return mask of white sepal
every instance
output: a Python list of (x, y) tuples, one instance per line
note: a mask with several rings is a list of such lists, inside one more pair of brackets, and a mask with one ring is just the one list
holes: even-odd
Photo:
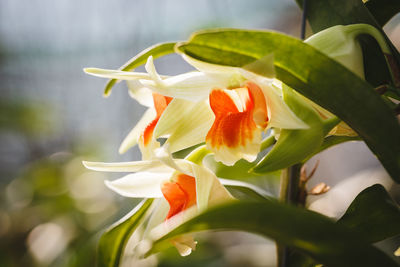
[(152, 108), (151, 108), (146, 110), (146, 111), (142, 117), (132, 130), (129, 133), (125, 138), (121, 144), (119, 149), (119, 153), (121, 154), (125, 153), (128, 149), (136, 145), (139, 139), (139, 138), (147, 126), (156, 116), (156, 111)]
[(181, 99), (173, 99), (165, 110), (160, 118), (154, 131), (155, 138), (165, 136), (169, 136), (167, 143), (171, 152), (175, 152), (195, 145), (204, 142), (208, 131), (211, 127), (214, 119), (214, 115), (206, 101), (201, 101), (196, 103)]
[(132, 80), (130, 81), (126, 81), (129, 90), (128, 92), (130, 96), (136, 100), (142, 105), (148, 107), (154, 107), (153, 95), (152, 91), (148, 88), (144, 87), (144, 86), (140, 81), (136, 80)]
[(85, 73), (98, 77), (111, 79), (126, 80), (138, 80), (140, 79), (147, 80), (151, 79), (151, 77), (148, 73), (136, 72), (125, 71), (115, 70), (106, 69), (94, 68), (85, 68), (84, 71)]
[(97, 171), (112, 172), (138, 172), (142, 171), (157, 172), (162, 172), (162, 173), (175, 171), (173, 168), (167, 166), (158, 160), (149, 160), (147, 161), (143, 161), (121, 162), (112, 163), (98, 162), (92, 162), (84, 161), (82, 162), (85, 167), (89, 169)]
[(160, 186), (162, 182), (168, 180), (171, 175), (170, 171), (169, 173), (164, 173), (142, 172), (138, 172), (133, 174), (129, 174), (119, 179), (112, 181), (105, 181), (105, 184), (112, 190), (121, 195), (126, 197), (139, 198), (159, 198), (163, 196), (161, 191)]

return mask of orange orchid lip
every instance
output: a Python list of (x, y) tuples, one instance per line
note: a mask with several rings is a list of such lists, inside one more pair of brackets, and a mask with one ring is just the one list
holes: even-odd
[(140, 139), (142, 139), (145, 146), (148, 145), (153, 135), (154, 129), (157, 124), (158, 121), (164, 111), (173, 98), (161, 95), (161, 94), (153, 92), (152, 94), (153, 98), (154, 105), (156, 112), (156, 118), (148, 124), (143, 133), (142, 134)]
[(215, 115), (215, 119), (213, 124), (206, 137), (206, 142), (212, 147), (217, 149), (223, 146), (230, 148), (234, 148), (244, 146), (253, 140), (253, 134), (258, 127), (265, 128), (268, 123), (268, 117), (266, 101), (263, 93), (260, 87), (254, 83), (250, 82), (247, 82), (244, 88), (233, 89), (237, 94), (243, 107), (239, 107), (231, 95), (226, 92), (226, 90), (216, 89), (212, 91), (209, 98), (210, 100), (210, 105)]
[(170, 209), (166, 218), (166, 220), (196, 204), (196, 185), (195, 178), (191, 176), (183, 174), (176, 175), (176, 182), (167, 182), (162, 185), (161, 190), (165, 198), (168, 202), (170, 206)]

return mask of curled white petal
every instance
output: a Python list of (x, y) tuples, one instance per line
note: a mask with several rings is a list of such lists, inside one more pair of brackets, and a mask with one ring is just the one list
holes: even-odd
[(170, 77), (163, 80), (161, 84), (153, 80), (140, 80), (143, 85), (153, 90), (154, 91), (166, 96), (194, 101), (199, 101), (207, 98), (211, 90), (215, 88), (221, 88), (230, 87), (234, 82), (234, 77), (230, 74), (209, 74), (201, 72), (195, 72), (195, 71)]
[(254, 81), (262, 90), (266, 100), (269, 120), (268, 124), (268, 128), (274, 127), (278, 128), (287, 129), (306, 129), (310, 127), (294, 114), (294, 113), (287, 105), (283, 100), (281, 96), (280, 88), (276, 86), (275, 81), (277, 80), (268, 79), (246, 71), (243, 71), (243, 74), (248, 78)]
[(151, 78), (156, 84), (163, 85), (163, 82), (161, 77), (157, 72), (153, 61), (153, 57), (151, 56), (149, 56), (146, 63), (145, 68)]
[(169, 150), (173, 152), (181, 150), (203, 142), (214, 120), (214, 115), (206, 101), (202, 101), (195, 103), (187, 100), (179, 99), (173, 99), (165, 110), (160, 118), (154, 131), (155, 138), (164, 136), (168, 136), (167, 144), (169, 145)]
[(126, 80), (151, 79), (151, 76), (147, 73), (138, 72), (134, 72), (115, 70), (106, 69), (94, 68), (85, 68), (84, 71), (85, 73), (98, 77), (105, 78), (122, 80)]
[(141, 104), (141, 105), (149, 107), (154, 107), (154, 104), (152, 92), (149, 88), (144, 87), (144, 86), (140, 81), (136, 80), (130, 80), (126, 81), (129, 91), (128, 90), (129, 95)]
[(154, 109), (151, 108), (147, 110), (139, 121), (135, 126), (129, 133), (125, 138), (121, 144), (119, 149), (119, 153), (122, 154), (124, 153), (130, 148), (137, 144), (139, 138), (149, 123), (156, 117), (156, 113)]
[(247, 140), (246, 144), (242, 146), (230, 147), (226, 146), (222, 146), (215, 148), (211, 146), (211, 145), (207, 143), (207, 148), (215, 153), (214, 157), (216, 161), (221, 162), (227, 166), (231, 166), (235, 164), (238, 160), (243, 159), (249, 162), (252, 162), (256, 160), (257, 156), (260, 151), (262, 130), (260, 128), (256, 128), (251, 136), (253, 136), (251, 140)]
[(138, 172), (142, 171), (157, 172), (166, 172), (173, 171), (174, 169), (165, 165), (161, 162), (157, 160), (146, 160), (148, 161), (143, 161), (121, 162), (112, 163), (98, 162), (92, 162), (84, 161), (82, 162), (85, 167), (89, 169), (97, 171), (114, 172)]
[(164, 173), (142, 172), (137, 172), (139, 173), (130, 174), (123, 177), (119, 179), (112, 181), (105, 181), (105, 184), (112, 190), (121, 195), (126, 197), (139, 198), (159, 198), (163, 196), (160, 188), (162, 183), (163, 182), (169, 179), (172, 173), (170, 172)]
[(185, 54), (182, 54), (182, 58), (188, 63), (194, 67), (198, 70), (202, 72), (209, 73), (226, 73), (230, 74), (235, 73), (239, 74), (240, 73), (238, 69), (239, 68), (228, 66), (218, 65), (205, 62), (195, 59)]

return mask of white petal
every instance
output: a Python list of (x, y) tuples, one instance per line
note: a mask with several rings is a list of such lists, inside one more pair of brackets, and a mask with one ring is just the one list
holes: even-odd
[(162, 173), (175, 171), (161, 162), (157, 160), (148, 161), (143, 161), (121, 162), (112, 163), (96, 162), (92, 162), (84, 161), (82, 162), (85, 167), (89, 169), (97, 171), (114, 172), (137, 172), (141, 171), (162, 172)]
[(214, 173), (202, 166), (192, 163), (192, 168), (196, 182), (196, 195), (197, 205), (199, 212), (206, 210), (208, 206), (209, 202), (210, 195), (211, 189), (214, 183), (214, 180), (218, 182), (217, 178)]
[[(174, 169), (175, 170), (188, 175), (193, 176), (191, 172), (190, 166), (186, 166), (186, 161), (184, 161), (185, 163), (180, 165), (179, 167), (177, 163), (183, 160), (179, 159), (173, 159), (173, 158), (169, 150), (168, 145), (165, 145), (160, 148), (156, 150), (154, 154), (156, 159), (163, 163), (167, 166)], [(183, 169), (181, 167), (182, 165)]]
[(148, 144), (144, 145), (143, 139), (144, 138), (140, 137), (139, 142), (139, 147), (141, 152), (142, 158), (142, 160), (151, 160), (155, 158), (155, 151), (156, 149), (160, 148), (160, 144), (153, 136), (150, 140)]
[(134, 72), (115, 70), (106, 69), (94, 68), (85, 68), (84, 71), (88, 74), (98, 77), (105, 78), (123, 80), (135, 80), (142, 79), (146, 80), (151, 79), (151, 76), (147, 73), (138, 72)]
[(151, 56), (149, 56), (146, 63), (145, 68), (148, 73), (153, 81), (157, 84), (163, 84), (163, 82), (160, 75), (157, 72), (153, 61), (153, 57)]
[(173, 152), (204, 142), (207, 134), (212, 125), (215, 116), (206, 101), (194, 103), (193, 102), (181, 99), (173, 99), (165, 110), (160, 118), (154, 131), (155, 138), (163, 136), (169, 136), (168, 141), (170, 151)]
[(151, 108), (146, 111), (142, 117), (136, 125), (129, 133), (125, 138), (121, 144), (119, 150), (120, 154), (124, 153), (130, 148), (137, 144), (139, 138), (147, 126), (156, 116), (156, 111), (152, 108)]
[(162, 146), (157, 152), (158, 159), (170, 167), (175, 169), (180, 172), (190, 176), (195, 177), (196, 183), (196, 188), (197, 206), (199, 211), (205, 210), (208, 206), (208, 203), (211, 196), (210, 193), (213, 187), (216, 194), (213, 201), (218, 201), (219, 198), (224, 200), (230, 195), (226, 190), (219, 182), (217, 178), (214, 173), (210, 170), (202, 166), (196, 164), (190, 161), (183, 159), (173, 159), (166, 148)]
[(239, 74), (240, 72), (237, 67), (226, 66), (213, 64), (201, 61), (193, 58), (185, 54), (182, 54), (182, 58), (188, 63), (194, 67), (198, 70), (202, 72), (209, 73), (231, 73), (231, 74), (235, 73)]
[(164, 222), (166, 218), (169, 211), (170, 207), (168, 203), (165, 199), (166, 198), (160, 198), (156, 200), (154, 200), (154, 204), (155, 206), (153, 211), (150, 217), (143, 234), (144, 238), (148, 238), (148, 236), (153, 228), (154, 228)]
[(236, 78), (230, 74), (208, 74), (201, 72), (190, 72), (187, 73), (170, 77), (171, 78), (164, 79), (162, 84), (158, 83), (154, 81), (145, 80), (141, 80), (141, 83), (154, 91), (166, 96), (194, 101), (199, 101), (207, 98), (211, 90), (215, 88), (223, 88), (230, 87), (233, 85), (239, 85)]
[(142, 105), (149, 107), (154, 107), (154, 103), (153, 99), (152, 92), (151, 90), (143, 86), (142, 82), (135, 80), (131, 80), (133, 81), (126, 81), (127, 85), (129, 89), (129, 95), (136, 100)]
[(181, 256), (187, 256), (191, 254), (191, 252), (195, 250), (196, 248), (197, 241), (194, 240), (193, 235), (189, 234), (187, 234), (185, 235), (179, 236), (171, 240), (172, 243), (176, 248)]
[(149, 236), (151, 240), (157, 240), (163, 236), (167, 234), (183, 223), (194, 217), (198, 214), (198, 210), (195, 205), (177, 214), (166, 221), (162, 223), (155, 227), (150, 232)]
[(158, 198), (163, 196), (160, 188), (162, 183), (170, 178), (172, 172), (163, 173), (141, 172), (137, 172), (139, 173), (130, 174), (123, 177), (119, 179), (112, 181), (105, 181), (105, 184), (112, 190), (121, 195), (126, 197), (141, 198)]
[(208, 142), (206, 148), (214, 152), (214, 157), (216, 161), (221, 162), (227, 166), (231, 166), (235, 164), (238, 160), (243, 159), (247, 161), (252, 162), (256, 160), (257, 156), (260, 151), (261, 143), (261, 137), (262, 131), (260, 128), (256, 128), (254, 132), (253, 131), (253, 136), (252, 140), (246, 140), (246, 144), (244, 146), (240, 145), (233, 147), (221, 146), (217, 148), (212, 147)]
[(229, 200), (234, 199), (226, 189), (219, 181), (213, 172), (206, 168), (202, 166), (198, 165), (192, 163), (192, 168), (195, 175), (196, 180), (196, 184), (197, 204), (199, 212), (206, 210), (208, 206), (223, 203)]
[[(269, 119), (268, 128), (274, 127), (286, 129), (306, 129), (310, 127), (296, 116), (286, 104), (283, 100), (281, 96), (281, 89), (277, 87), (275, 83), (278, 80), (274, 80), (263, 77), (247, 71), (243, 70), (242, 73), (246, 78), (255, 82), (261, 88), (266, 99)], [(281, 84), (280, 82), (277, 84)]]
[(274, 86), (264, 82), (259, 84), (262, 89), (264, 94), (266, 97), (269, 119), (268, 128), (275, 127), (285, 129), (307, 129), (310, 127), (293, 113), (293, 112), (286, 104), (281, 97), (277, 91), (280, 88), (274, 88)]

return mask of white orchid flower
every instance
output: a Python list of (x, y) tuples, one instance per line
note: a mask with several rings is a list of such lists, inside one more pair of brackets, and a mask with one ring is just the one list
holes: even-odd
[[(255, 74), (240, 68), (222, 66), (206, 63), (184, 56), (184, 59), (198, 70), (180, 75), (169, 77), (158, 75), (151, 56), (145, 65), (147, 74), (134, 72), (113, 71), (94, 69), (85, 69), (87, 73), (102, 77), (122, 80), (135, 81), (134, 85), (130, 87), (131, 92), (138, 92), (130, 95), (143, 96), (143, 87), (151, 90), (156, 93), (173, 99), (158, 118), (155, 127), (144, 127), (152, 130), (152, 138), (166, 137), (171, 153), (206, 141), (208, 149), (215, 153), (215, 159), (227, 165), (232, 165), (241, 158), (254, 162), (260, 150), (262, 132), (271, 127), (287, 129), (304, 129), (309, 127), (296, 116), (284, 102), (279, 91), (271, 85), (273, 80)], [(134, 139), (148, 120), (142, 119), (123, 143), (123, 151), (134, 144)], [(269, 69), (273, 69), (271, 60), (261, 62)]]
[[(195, 215), (213, 205), (232, 200), (233, 198), (230, 194), (220, 182), (213, 172), (206, 168), (184, 159), (173, 159), (170, 154), (163, 148), (156, 150), (156, 156), (153, 160), (115, 163), (91, 162), (83, 162), (86, 168), (98, 171), (115, 172), (134, 172), (119, 179), (112, 181), (106, 181), (106, 185), (112, 190), (121, 195), (126, 197), (141, 198), (158, 198), (162, 199), (151, 217), (147, 227), (150, 230), (161, 223), (164, 230), (177, 225), (177, 221), (182, 222), (182, 216), (186, 217)], [(191, 236), (184, 236), (173, 240), (173, 242), (181, 255), (188, 255), (195, 247), (196, 243)]]

